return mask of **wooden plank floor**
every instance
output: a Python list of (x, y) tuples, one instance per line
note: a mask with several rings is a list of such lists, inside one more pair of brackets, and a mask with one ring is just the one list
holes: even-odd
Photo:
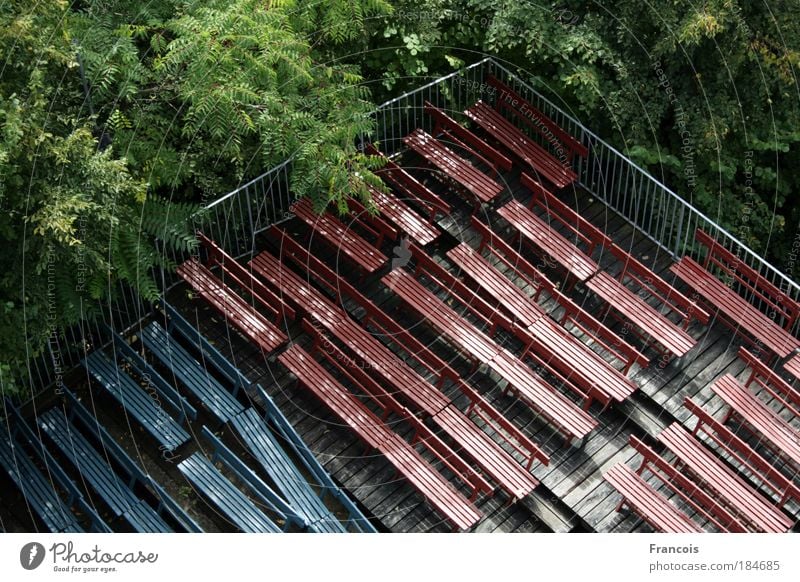
[[(482, 368), (470, 373), (470, 366), (451, 345), (402, 307), (398, 299), (379, 283), (381, 273), (362, 283), (362, 289), (368, 296), (453, 366), (500, 411), (551, 455), (549, 466), (535, 465), (533, 473), (543, 484), (527, 498), (511, 506), (500, 492), (477, 503), (484, 516), (474, 531), (649, 531), (649, 526), (628, 512), (615, 512), (619, 497), (602, 478), (602, 474), (620, 461), (636, 468), (641, 459), (628, 444), (632, 433), (654, 445), (654, 436), (675, 420), (692, 429), (693, 420), (683, 407), (684, 398), (691, 397), (714, 413), (722, 406), (708, 385), (726, 372), (741, 376), (745, 365), (735, 357), (739, 344), (718, 322), (708, 327), (692, 324), (688, 331), (699, 343), (684, 358), (659, 360), (660, 353), (645, 349), (652, 362), (646, 369), (634, 368), (630, 375), (641, 388), (630, 400), (602, 412), (594, 405), (590, 411), (601, 424), (580, 446), (570, 446), (525, 405), (504, 394), (502, 380)], [(449, 531), (449, 526), (378, 456), (367, 454), (351, 432), (334, 421), (323, 405), (311, 400), (305, 392), (296, 388), (284, 370), (273, 361), (268, 361), (213, 317), (201, 323), (204, 331), (252, 378), (262, 383), (301, 434), (309, 447), (341, 485), (389, 531)], [(636, 233), (630, 224), (582, 190), (573, 189), (561, 197), (660, 275), (672, 282), (668, 269), (672, 259), (650, 240)], [(432, 180), (426, 181), (455, 205), (453, 214), (438, 221), (446, 233), (427, 250), (441, 263), (449, 266), (444, 253), (460, 242), (475, 243), (475, 234), (469, 227), (469, 207)], [(572, 291), (572, 298), (590, 312), (599, 313), (600, 303), (579, 287)], [(507, 177), (510, 191), (504, 201), (513, 196), (524, 201), (527, 195), (513, 174)], [(174, 300), (184, 310), (196, 308), (198, 303), (176, 293)], [(304, 227), (290, 220), (282, 225), (302, 240)], [(309, 339), (292, 326), (288, 331), (292, 340), (304, 345)], [(349, 277), (347, 265), (338, 265), (328, 249), (329, 265)], [(490, 210), (481, 218), (501, 227), (496, 214)], [(513, 338), (497, 336), (512, 351), (519, 347)], [(609, 256), (601, 257), (603, 267), (613, 272), (615, 265)], [(315, 244), (315, 253), (326, 258), (326, 250)], [(618, 331), (623, 326), (608, 319), (607, 324)], [(448, 393), (462, 409), (467, 403)], [(787, 507), (798, 518), (798, 507)], [(391, 256), (390, 244), (383, 250)], [(388, 342), (395, 350), (403, 349)]]

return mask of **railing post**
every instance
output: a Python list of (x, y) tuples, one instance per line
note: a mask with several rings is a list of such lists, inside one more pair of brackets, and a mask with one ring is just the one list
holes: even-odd
[(673, 257), (677, 257), (679, 254), (679, 245), (681, 244), (683, 228), (683, 224), (685, 213), (686, 205), (681, 205), (680, 215), (677, 222), (677, 230), (674, 248), (672, 251)]

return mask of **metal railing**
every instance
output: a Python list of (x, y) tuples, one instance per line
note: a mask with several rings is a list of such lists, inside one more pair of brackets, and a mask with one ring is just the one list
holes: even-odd
[[(487, 81), (492, 75), (510, 86), (546, 116), (590, 149), (588, 159), (577, 158), (572, 162), (581, 186), (625, 219), (636, 229), (674, 258), (693, 251), (694, 229), (701, 228), (794, 299), (800, 298), (800, 286), (650, 174), (508, 69), (489, 57), (458, 71), (437, 79), (380, 105), (375, 110), (374, 134), (361, 136), (362, 143), (376, 142), (384, 153), (391, 155), (403, 149), (402, 138), (418, 127), (432, 132), (432, 120), (423, 110), (426, 100), (456, 116), (479, 99), (492, 103), (499, 97)], [(290, 218), (289, 209), (294, 199), (290, 191), (291, 158), (208, 204), (202, 226), (206, 233), (236, 258), (256, 252), (256, 236), (272, 224)], [(53, 354), (49, 353), (39, 359), (31, 376), (39, 382), (52, 383), (56, 377), (53, 368)], [(128, 321), (120, 329), (135, 324), (134, 296), (125, 293), (125, 301), (106, 309)], [(67, 332), (64, 341), (71, 345), (80, 341), (80, 328), (78, 332)], [(60, 368), (77, 364), (79, 359), (71, 356), (61, 358)], [(162, 283), (166, 291), (176, 278), (164, 276)]]

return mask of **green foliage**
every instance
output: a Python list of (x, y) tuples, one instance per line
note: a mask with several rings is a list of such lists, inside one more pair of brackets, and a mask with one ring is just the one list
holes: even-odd
[[(160, 296), (152, 271), (168, 264), (156, 250), (155, 241), (160, 238), (164, 250), (188, 251), (195, 243), (185, 218), (197, 212), (196, 204), (171, 205), (148, 190), (147, 182), (131, 175), (126, 160), (117, 156), (115, 148), (100, 150), (83, 100), (74, 49), (63, 23), (67, 4), (53, 0), (39, 3), (31, 13), (26, 3), (7, 3), (0, 7), (0, 54), (9, 65), (0, 80), (0, 232), (4, 251), (0, 257), (0, 374), (4, 393), (25, 393), (25, 362), (43, 351), (48, 341), (57, 339), (66, 327), (96, 315), (99, 300), (107, 299), (120, 280), (130, 284), (149, 300)], [(73, 82), (63, 82), (66, 74)]]

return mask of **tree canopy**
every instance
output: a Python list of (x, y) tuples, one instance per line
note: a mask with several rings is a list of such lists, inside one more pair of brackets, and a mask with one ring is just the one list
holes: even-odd
[(485, 0), (160, 0), (7, 0), (0, 5), (0, 231), (5, 252), (0, 259), (0, 379), (6, 392), (13, 390), (12, 377), (24, 377), (25, 362), (43, 350), (49, 337), (86, 316), (123, 281), (149, 299), (158, 296), (154, 270), (173, 268), (163, 251), (188, 252), (194, 244), (192, 230), (205, 203), (292, 156), (291, 187), (297, 196), (309, 196), (319, 210), (330, 203), (343, 210), (350, 196), (369, 202), (367, 184), (378, 186), (373, 163), (356, 148), (358, 137), (371, 131), (372, 104), (489, 55), (514, 68), (537, 88), (558, 98), (579, 119), (779, 267), (798, 276), (800, 263), (794, 255), (800, 211), (793, 203), (800, 176), (795, 170), (800, 150), (800, 116), (796, 73), (800, 58), (800, 20), (792, 0), (749, 3), (739, 0), (641, 2), (630, 0), (546, 3)]

